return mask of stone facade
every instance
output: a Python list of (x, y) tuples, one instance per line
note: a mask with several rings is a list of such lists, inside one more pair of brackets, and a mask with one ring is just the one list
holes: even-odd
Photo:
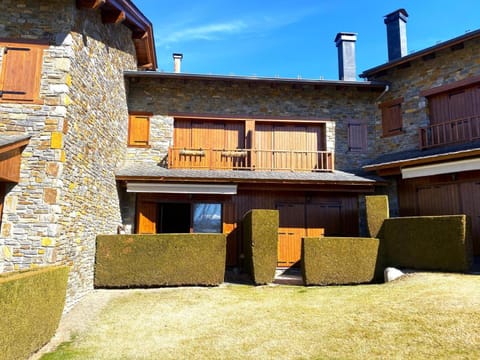
[(421, 91), (480, 75), (480, 62), (478, 58), (478, 52), (480, 48), (480, 39), (476, 38), (465, 42), (464, 47), (454, 50), (449, 48), (441, 50), (432, 58), (418, 59), (411, 61), (410, 66), (393, 69), (382, 75), (369, 78), (369, 80), (387, 81), (391, 84), (388, 92), (380, 99), (378, 103), (403, 97), (402, 107), (403, 133), (398, 135), (386, 137), (382, 137), (382, 122), (380, 109), (376, 109), (375, 131), (378, 135), (375, 152), (380, 155), (384, 153), (397, 152), (405, 150), (419, 149), (419, 140), (418, 129), (429, 124), (428, 106), (427, 99), (420, 95)]
[(100, 233), (115, 233), (121, 220), (114, 169), (125, 157), (128, 117), (123, 71), (136, 69), (136, 58), (130, 30), (121, 25), (104, 25), (98, 11), (77, 9), (74, 1), (5, 0), (0, 7), (0, 37), (11, 39), (46, 40), (50, 45), (44, 50), (43, 57), (40, 96), (43, 104), (0, 103), (0, 134), (27, 134), (32, 137), (22, 156), (20, 183), (10, 188), (5, 199), (0, 241), (1, 251), (0, 272), (22, 269), (49, 264), (68, 264), (72, 266), (68, 287), (67, 308), (93, 287), (95, 236)]
[[(277, 117), (281, 119), (316, 119), (326, 122), (327, 151), (335, 151), (335, 169), (349, 171), (357, 171), (366, 160), (374, 155), (375, 134), (374, 129), (375, 100), (383, 90), (369, 91), (359, 90), (355, 88), (344, 88), (337, 90), (334, 86), (286, 84), (269, 84), (235, 80), (222, 80), (172, 79), (152, 78), (137, 78), (129, 84), (128, 106), (130, 111), (141, 111), (153, 113), (151, 120), (150, 148), (129, 148), (127, 158), (136, 160), (160, 162), (166, 157), (168, 146), (172, 145), (173, 131), (173, 117), (168, 115), (174, 113), (185, 113), (209, 116), (251, 117), (261, 119), (268, 119)], [(362, 120), (368, 123), (368, 149), (364, 152), (349, 152), (348, 147), (348, 137), (347, 128), (350, 120)]]

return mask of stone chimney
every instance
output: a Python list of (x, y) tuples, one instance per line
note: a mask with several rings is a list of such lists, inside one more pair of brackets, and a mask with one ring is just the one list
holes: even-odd
[(407, 44), (406, 25), (408, 14), (405, 9), (399, 9), (385, 16), (384, 23), (386, 24), (387, 32), (388, 56), (389, 61), (395, 60), (404, 56), (407, 55)]
[(181, 71), (181, 62), (183, 58), (183, 54), (179, 53), (173, 53), (174, 65), (174, 73), (180, 73)]
[(356, 81), (356, 71), (355, 48), (355, 43), (357, 39), (357, 34), (355, 33), (341, 32), (336, 35), (335, 42), (338, 49), (338, 60), (339, 76), (339, 80), (350, 81)]

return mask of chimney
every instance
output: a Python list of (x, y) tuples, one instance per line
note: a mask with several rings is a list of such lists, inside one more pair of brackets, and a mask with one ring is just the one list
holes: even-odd
[(339, 76), (339, 80), (352, 81), (356, 81), (356, 72), (355, 49), (355, 43), (357, 39), (357, 34), (355, 33), (341, 32), (336, 35), (335, 42), (338, 49), (338, 58)]
[(387, 30), (388, 57), (389, 61), (395, 60), (404, 56), (407, 55), (407, 46), (406, 25), (408, 14), (405, 9), (399, 9), (385, 16), (384, 23), (386, 24)]
[(183, 58), (183, 54), (179, 53), (173, 53), (174, 65), (174, 73), (180, 73), (181, 71), (181, 62)]

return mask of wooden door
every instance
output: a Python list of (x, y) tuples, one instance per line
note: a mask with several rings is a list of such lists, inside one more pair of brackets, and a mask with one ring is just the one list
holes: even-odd
[(471, 231), (473, 246), (473, 252), (475, 256), (480, 256), (480, 182), (468, 182), (460, 184), (460, 190), (462, 205), (462, 212), (470, 216), (471, 222)]
[(444, 184), (442, 185), (438, 185), (419, 187), (417, 189), (417, 196), (418, 216), (444, 215), (459, 214), (461, 209), (460, 206), (458, 187), (456, 184)]
[(278, 204), (277, 208), (279, 211), (278, 256), (278, 267), (288, 267), (296, 265), (299, 265), (301, 254), (301, 238), (306, 236), (305, 215), (305, 204)]
[(140, 201), (142, 202), (138, 202), (138, 208), (137, 231), (138, 234), (155, 234), (156, 232), (157, 211), (157, 207), (158, 207), (157, 203), (151, 202), (146, 202)]

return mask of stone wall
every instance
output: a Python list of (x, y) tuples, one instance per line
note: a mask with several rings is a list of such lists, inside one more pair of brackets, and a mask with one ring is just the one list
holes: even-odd
[(128, 115), (123, 71), (136, 69), (135, 51), (129, 30), (122, 25), (103, 25), (99, 11), (92, 10), (77, 10), (74, 1), (6, 1), (0, 4), (0, 37), (38, 39), (47, 40), (51, 45), (44, 51), (40, 94), (43, 104), (37, 105), (0, 103), (0, 134), (30, 134), (31, 139), (22, 156), (20, 183), (12, 187), (6, 196), (0, 241), (0, 272), (58, 263), (71, 265), (67, 302), (67, 308), (93, 287), (93, 273), (95, 238), (98, 233), (115, 233), (121, 220), (114, 169), (124, 159), (127, 137)]
[(73, 267), (68, 294), (70, 298), (76, 298), (93, 287), (95, 244), (96, 234), (115, 234), (121, 222), (118, 193), (114, 174), (115, 169), (124, 158), (127, 141), (128, 114), (123, 70), (136, 70), (135, 51), (129, 30), (121, 25), (102, 25), (100, 12), (92, 10), (79, 10), (76, 14), (75, 23), (71, 38), (73, 53), (70, 70), (71, 80), (70, 93), (71, 103), (68, 107), (66, 116), (67, 122), (62, 133), (65, 156), (65, 161), (63, 166), (60, 222), (61, 227), (60, 240), (67, 252), (66, 257)]
[(420, 58), (411, 62), (410, 66), (390, 70), (381, 76), (369, 78), (372, 80), (387, 81), (391, 84), (389, 92), (382, 97), (380, 102), (396, 99), (403, 97), (402, 109), (403, 125), (403, 133), (395, 136), (382, 137), (382, 126), (380, 109), (376, 108), (376, 116), (375, 131), (378, 135), (377, 147), (376, 152), (380, 154), (415, 149), (419, 148), (418, 128), (429, 125), (428, 110), (428, 103), (425, 97), (420, 96), (421, 91), (480, 75), (480, 63), (478, 59), (478, 53), (480, 49), (480, 39), (465, 41), (464, 48), (453, 50), (449, 48), (437, 52), (434, 58), (424, 60)]
[[(0, 272), (16, 270), (61, 262), (62, 256), (55, 251), (56, 240), (60, 230), (58, 223), (61, 209), (57, 202), (57, 197), (62, 185), (61, 180), (63, 151), (58, 142), (58, 136), (64, 125), (68, 99), (69, 63), (72, 53), (67, 36), (73, 17), (74, 3), (69, 1), (66, 6), (64, 1), (7, 0), (0, 3), (0, 38), (42, 40), (51, 44), (43, 52), (42, 75), (40, 81), (40, 98), (45, 100), (43, 104), (28, 104), (0, 103), (0, 134), (27, 134), (31, 136), (29, 144), (23, 152), (19, 184), (10, 187), (4, 202), (0, 242)], [(54, 11), (58, 16), (58, 21), (51, 21)]]
[[(344, 88), (338, 89), (334, 86), (323, 86), (307, 84), (291, 84), (252, 82), (233, 80), (207, 80), (178, 78), (178, 79), (153, 78), (138, 78), (129, 83), (129, 110), (152, 112), (151, 127), (151, 149), (128, 148), (129, 159), (139, 159), (158, 162), (166, 156), (168, 147), (172, 143), (173, 117), (167, 115), (174, 113), (185, 113), (202, 115), (231, 116), (241, 118), (246, 116), (260, 119), (265, 118), (281, 118), (306, 119), (313, 118), (327, 121), (327, 150), (335, 152), (335, 165), (338, 170), (358, 171), (361, 164), (373, 154), (375, 135), (373, 131), (375, 108), (374, 101), (382, 90), (371, 91), (352, 88)], [(369, 147), (365, 153), (348, 152), (347, 130), (348, 122), (353, 119), (369, 122), (368, 141)]]

